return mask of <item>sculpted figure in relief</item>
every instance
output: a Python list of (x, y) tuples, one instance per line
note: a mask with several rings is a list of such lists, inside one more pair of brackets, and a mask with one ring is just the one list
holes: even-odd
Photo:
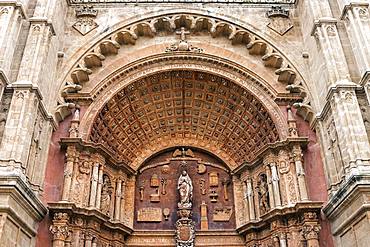
[(104, 175), (103, 180), (103, 184), (101, 198), (101, 210), (103, 214), (109, 215), (111, 198), (112, 189), (110, 180), (108, 176), (106, 175)]
[(82, 161), (79, 165), (78, 170), (78, 174), (76, 178), (76, 182), (74, 187), (72, 199), (77, 205), (86, 206), (87, 206), (89, 193), (89, 176), (91, 168), (91, 162), (87, 161)]
[(259, 205), (261, 214), (267, 213), (270, 208), (269, 201), (269, 193), (268, 189), (267, 178), (265, 174), (261, 174), (259, 177), (258, 185), (258, 189)]
[(179, 192), (180, 196), (180, 202), (178, 203), (178, 207), (181, 208), (191, 208), (192, 206), (192, 201), (193, 187), (192, 182), (189, 176), (185, 170), (183, 170), (178, 180), (178, 184), (177, 188)]

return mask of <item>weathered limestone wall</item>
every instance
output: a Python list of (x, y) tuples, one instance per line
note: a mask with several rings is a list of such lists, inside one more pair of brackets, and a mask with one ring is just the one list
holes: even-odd
[[(56, 103), (49, 92), (58, 90), (53, 82), (56, 76), (57, 51), (60, 49), (64, 26), (63, 15), (66, 8), (66, 1), (48, 1), (24, 0), (22, 1), (0, 1), (0, 70), (2, 106), (0, 157), (0, 180), (4, 182), (0, 185), (1, 203), (1, 213), (4, 218), (4, 227), (0, 229), (0, 237), (5, 246), (11, 246), (13, 242), (23, 246), (34, 246), (38, 222), (43, 218), (47, 211), (45, 205), (41, 203), (47, 156), (52, 132), (56, 125), (51, 112)], [(3, 90), (6, 86), (6, 91), (3, 95)]]

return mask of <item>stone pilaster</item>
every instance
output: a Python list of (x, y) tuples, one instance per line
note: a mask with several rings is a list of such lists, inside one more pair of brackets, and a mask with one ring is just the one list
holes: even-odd
[(298, 201), (298, 196), (297, 181), (296, 176), (294, 172), (294, 167), (292, 167), (289, 157), (288, 152), (285, 150), (280, 150), (279, 153), (278, 157), (279, 167), (279, 171), (280, 177), (283, 182), (280, 183), (282, 201), (284, 206), (291, 206)]
[(293, 146), (292, 152), (293, 154), (293, 159), (295, 163), (295, 167), (297, 178), (299, 192), (300, 200), (304, 201), (308, 201), (308, 195), (306, 183), (305, 178), (305, 174), (303, 166), (303, 156), (301, 148), (299, 145), (295, 145), (297, 146)]
[(272, 209), (275, 208), (275, 198), (273, 184), (271, 172), (271, 168), (269, 165), (271, 162), (272, 164), (271, 155), (267, 155), (264, 159), (263, 161), (265, 166), (267, 179), (269, 195), (269, 200), (270, 206)]
[(232, 184), (234, 192), (235, 212), (237, 214), (241, 216), (237, 218), (236, 219), (236, 223), (237, 227), (242, 225), (249, 220), (248, 200), (246, 194), (247, 189), (246, 188), (246, 184), (244, 179), (237, 176), (233, 176), (232, 179), (233, 183)]
[(120, 211), (120, 215), (119, 220), (122, 222), (124, 220), (125, 204), (126, 190), (125, 192), (126, 188), (126, 178), (123, 178), (122, 180), (121, 191), (121, 196), (120, 209), (119, 209)]
[[(364, 85), (364, 84), (370, 80), (370, 28), (369, 5), (369, 1), (345, 1), (344, 5), (341, 19), (344, 21), (346, 28), (352, 47), (354, 47), (353, 51), (360, 73), (361, 77), (360, 84)], [(340, 0), (340, 2), (344, 2), (344, 1)]]
[(28, 155), (29, 153), (34, 125), (36, 118), (39, 105), (40, 97), (37, 90), (30, 87), (17, 87), (14, 89), (13, 96), (9, 110), (6, 123), (5, 125), (3, 139), (0, 146), (0, 165), (2, 170), (6, 169), (6, 172), (15, 172), (24, 179), (27, 166)]
[(6, 1), (4, 2), (0, 2), (0, 57), (0, 73), (3, 73), (5, 77), (9, 78), (9, 74), (14, 53), (15, 53), (17, 42), (21, 30), (22, 24), (27, 17), (25, 13), (24, 6), (16, 1)]
[(114, 220), (116, 221), (120, 220), (121, 204), (121, 200), (122, 186), (122, 182), (120, 178), (119, 177), (116, 181), (115, 201), (114, 212)]
[(69, 201), (70, 199), (70, 193), (72, 185), (72, 180), (75, 157), (77, 153), (76, 154), (76, 149), (74, 146), (70, 146), (67, 148), (66, 155), (66, 161), (64, 171), (64, 180), (62, 197), (62, 201)]
[(255, 210), (253, 190), (252, 181), (249, 177), (246, 182), (247, 188), (247, 196), (248, 200), (249, 216), (250, 220), (254, 220), (256, 219), (256, 215)]
[(99, 209), (100, 209), (101, 201), (101, 195), (103, 183), (104, 165), (105, 160), (102, 160), (102, 164), (99, 166), (98, 181), (97, 189), (96, 200), (96, 208)]
[(329, 95), (331, 107), (333, 112), (333, 117), (335, 124), (338, 137), (338, 142), (342, 160), (343, 160), (344, 164), (345, 177), (348, 178), (352, 175), (358, 174), (362, 171), (369, 171), (370, 149), (369, 142), (356, 95), (355, 90), (356, 86), (340, 86), (332, 89)]

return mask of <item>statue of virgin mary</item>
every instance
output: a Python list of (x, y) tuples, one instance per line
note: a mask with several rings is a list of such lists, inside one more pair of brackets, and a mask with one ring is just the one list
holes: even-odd
[(178, 184), (177, 188), (179, 192), (180, 198), (180, 200), (178, 204), (178, 208), (184, 208), (189, 209), (192, 207), (192, 203), (193, 187), (192, 182), (188, 174), (184, 169), (178, 180)]

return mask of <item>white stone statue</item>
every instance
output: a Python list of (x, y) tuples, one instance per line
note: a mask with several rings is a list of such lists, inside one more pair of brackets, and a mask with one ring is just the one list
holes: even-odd
[(178, 184), (177, 188), (179, 192), (180, 196), (180, 202), (178, 203), (178, 207), (181, 208), (190, 208), (192, 207), (192, 203), (193, 187), (192, 182), (189, 176), (185, 170), (183, 170), (178, 180)]

